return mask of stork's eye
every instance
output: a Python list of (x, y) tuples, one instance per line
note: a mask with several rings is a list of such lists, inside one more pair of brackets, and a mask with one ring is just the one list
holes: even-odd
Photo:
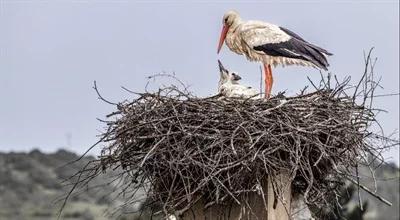
[(224, 23), (227, 23), (228, 22), (228, 18), (225, 18), (224, 21)]

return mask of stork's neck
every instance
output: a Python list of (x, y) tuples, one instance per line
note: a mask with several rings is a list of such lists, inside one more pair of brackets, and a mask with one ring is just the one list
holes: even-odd
[(239, 17), (237, 17), (232, 24), (229, 29), (228, 33), (231, 32), (231, 33), (236, 32), (238, 28), (243, 22), (241, 18)]
[(242, 48), (237, 46), (240, 45), (242, 40), (241, 40), (240, 36), (239, 31), (241, 27), (243, 22), (240, 20), (232, 25), (228, 31), (227, 36), (226, 34), (225, 42), (228, 47), (231, 50), (236, 53), (241, 54), (244, 52), (240, 49)]

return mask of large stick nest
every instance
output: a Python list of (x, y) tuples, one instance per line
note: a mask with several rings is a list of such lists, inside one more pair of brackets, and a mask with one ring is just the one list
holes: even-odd
[(239, 201), (240, 193), (256, 191), (267, 176), (273, 176), (278, 172), (285, 171), (289, 172), (294, 183), (293, 189), (311, 195), (306, 198), (319, 199), (334, 186), (329, 175), (335, 174), (335, 168), (339, 166), (355, 167), (360, 150), (366, 150), (364, 142), (366, 124), (372, 120), (373, 113), (361, 106), (355, 105), (352, 99), (337, 96), (336, 90), (323, 90), (310, 94), (287, 98), (283, 97), (275, 97), (269, 100), (221, 99), (217, 97), (203, 99), (189, 96), (171, 88), (152, 94), (144, 94), (132, 102), (119, 105), (118, 119), (108, 123), (110, 127), (105, 140), (110, 143), (101, 156), (101, 164), (105, 168), (118, 165), (140, 182), (150, 181), (150, 196), (166, 205), (166, 210), (184, 209), (201, 195), (209, 202), (220, 203), (228, 198)]
[[(377, 85), (366, 72), (357, 86), (352, 87), (348, 84), (349, 80), (339, 83), (330, 78), (322, 80), (319, 86), (314, 86), (316, 91), (286, 98), (283, 94), (268, 99), (236, 99), (217, 96), (205, 98), (195, 97), (185, 90), (181, 90), (176, 87), (168, 87), (153, 93), (138, 93), (136, 99), (117, 104), (117, 111), (109, 115), (106, 122), (107, 128), (101, 139), (105, 146), (100, 157), (88, 171), (92, 177), (110, 169), (122, 168), (118, 178), (123, 179), (118, 187), (125, 193), (130, 192), (129, 205), (137, 201), (134, 195), (139, 188), (145, 189), (145, 196), (160, 204), (165, 213), (181, 214), (200, 199), (207, 204), (245, 203), (248, 193), (253, 192), (260, 194), (266, 193), (261, 187), (268, 177), (273, 179), (279, 173), (284, 172), (289, 174), (295, 192), (303, 194), (307, 204), (322, 207), (334, 196), (336, 188), (345, 182), (344, 177), (351, 178), (358, 163), (368, 154), (374, 159), (379, 156), (379, 147), (387, 146), (388, 140), (367, 130), (371, 123), (375, 121), (375, 113), (372, 109), (369, 102)], [(281, 195), (279, 183), (274, 181), (276, 194)]]

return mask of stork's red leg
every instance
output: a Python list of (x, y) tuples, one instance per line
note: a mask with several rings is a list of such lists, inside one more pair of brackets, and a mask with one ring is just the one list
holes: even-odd
[(270, 65), (268, 65), (269, 75), (269, 84), (270, 82), (269, 86), (269, 90), (268, 93), (270, 97), (272, 89), (273, 83), (273, 78), (272, 69)]
[(269, 70), (266, 64), (264, 64), (264, 90), (265, 88), (264, 92), (265, 98), (270, 98), (266, 96), (268, 95), (267, 94), (269, 89), (268, 90), (269, 84), (268, 77), (269, 73), (268, 75)]
[(271, 91), (272, 89), (273, 79), (272, 74), (272, 70), (270, 65), (264, 64), (264, 72), (265, 90), (265, 98), (270, 98)]

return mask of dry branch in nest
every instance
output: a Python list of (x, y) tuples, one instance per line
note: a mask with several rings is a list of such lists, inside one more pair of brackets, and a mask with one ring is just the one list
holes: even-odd
[[(137, 99), (116, 104), (117, 111), (107, 116), (106, 129), (100, 141), (104, 146), (101, 157), (81, 172), (76, 185), (84, 185), (92, 178), (110, 170), (121, 169), (115, 180), (121, 196), (128, 197), (127, 207), (138, 201), (135, 194), (141, 189), (145, 189), (145, 196), (140, 198), (150, 198), (158, 204), (163, 212), (181, 214), (200, 199), (208, 205), (236, 203), (246, 204), (247, 195), (252, 192), (263, 194), (261, 185), (267, 177), (272, 177), (282, 170), (290, 174), (294, 191), (303, 194), (307, 204), (319, 207), (326, 207), (335, 198), (337, 187), (345, 183), (346, 178), (358, 181), (353, 172), (359, 163), (367, 161), (365, 155), (372, 155), (372, 160), (381, 160), (380, 152), (384, 148), (399, 143), (367, 129), (376, 121), (376, 111), (371, 106), (374, 91), (378, 84), (374, 81), (368, 56), (365, 72), (359, 84), (355, 86), (349, 85), (349, 78), (340, 83), (334, 78), (324, 76), (318, 86), (312, 83), (316, 91), (289, 97), (280, 94), (268, 100), (262, 99), (236, 99), (217, 96), (205, 98), (198, 98), (176, 87), (166, 87), (154, 93), (137, 93)], [(280, 196), (279, 183), (274, 183), (276, 192)]]

